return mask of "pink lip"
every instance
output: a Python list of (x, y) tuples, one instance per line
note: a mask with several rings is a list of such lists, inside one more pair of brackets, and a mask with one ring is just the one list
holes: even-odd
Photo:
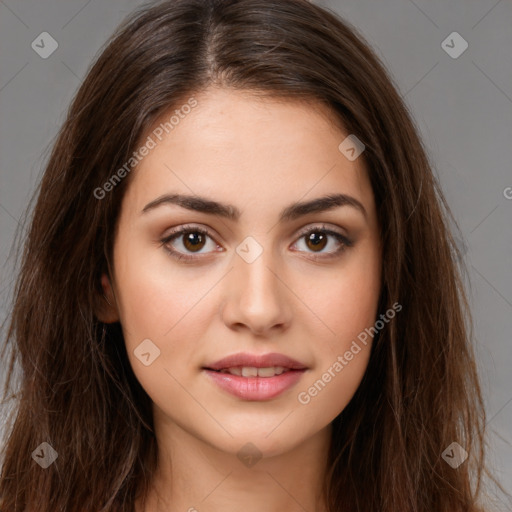
[(260, 355), (254, 355), (246, 353), (238, 353), (233, 355), (229, 356), (210, 364), (204, 366), (205, 369), (214, 370), (220, 370), (235, 367), (252, 367), (261, 368), (277, 366), (281, 366), (285, 368), (296, 370), (303, 370), (307, 369), (307, 366), (285, 355), (277, 353), (271, 353)]
[[(222, 359), (203, 368), (206, 374), (222, 389), (233, 395), (245, 400), (260, 401), (269, 400), (279, 395), (289, 389), (298, 382), (307, 369), (305, 365), (282, 354), (272, 353), (259, 356), (243, 353), (239, 353)], [(252, 367), (260, 368), (281, 366), (289, 370), (273, 377), (245, 377), (219, 372), (218, 370), (235, 367)]]
[(290, 370), (274, 377), (243, 377), (226, 373), (222, 373), (211, 370), (205, 369), (206, 374), (222, 389), (236, 396), (245, 400), (262, 401), (271, 399), (279, 395), (296, 384), (306, 370)]

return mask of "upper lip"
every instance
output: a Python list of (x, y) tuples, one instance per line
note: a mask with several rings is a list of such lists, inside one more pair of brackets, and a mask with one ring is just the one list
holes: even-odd
[(285, 368), (299, 370), (308, 369), (304, 364), (285, 355), (277, 353), (270, 353), (261, 355), (257, 355), (246, 353), (238, 353), (226, 357), (208, 365), (204, 366), (205, 369), (216, 370), (238, 367), (251, 367), (260, 368), (275, 367), (279, 366)]

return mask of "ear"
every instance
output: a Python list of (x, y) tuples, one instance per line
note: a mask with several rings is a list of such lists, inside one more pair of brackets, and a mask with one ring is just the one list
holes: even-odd
[(96, 309), (96, 315), (101, 322), (106, 323), (113, 323), (119, 321), (119, 315), (111, 283), (107, 274), (104, 272), (101, 276), (101, 287), (103, 291), (103, 296), (98, 298), (98, 303)]

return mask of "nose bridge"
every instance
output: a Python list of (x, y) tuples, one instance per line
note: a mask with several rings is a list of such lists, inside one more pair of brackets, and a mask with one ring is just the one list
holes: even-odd
[(231, 282), (229, 297), (226, 298), (228, 305), (225, 311), (225, 321), (232, 323), (242, 323), (254, 330), (263, 331), (270, 328), (276, 324), (285, 323), (287, 319), (288, 306), (283, 291), (283, 284), (278, 277), (281, 266), (270, 247), (264, 247), (252, 237), (247, 237), (237, 248), (234, 257), (234, 267), (230, 275)]
[(265, 246), (261, 243), (257, 242), (253, 237), (247, 237), (237, 248), (236, 252), (238, 256), (235, 260), (235, 268), (234, 277), (240, 288), (239, 292), (244, 296), (257, 301), (265, 296), (268, 300), (279, 291), (277, 289), (279, 283), (275, 275), (275, 268), (279, 266), (277, 259), (273, 257), (273, 252), (271, 247)]

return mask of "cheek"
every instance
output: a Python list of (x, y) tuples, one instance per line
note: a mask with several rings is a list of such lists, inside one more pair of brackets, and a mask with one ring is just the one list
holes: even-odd
[[(219, 277), (206, 274), (202, 275), (196, 270), (179, 268), (169, 258), (163, 249), (142, 250), (134, 244), (121, 251), (123, 246), (119, 243), (119, 250), (115, 256), (117, 291), (120, 318), (129, 360), (138, 380), (154, 400), (160, 399), (164, 403), (171, 394), (181, 396), (179, 388), (167, 371), (179, 382), (185, 382), (189, 373), (197, 364), (198, 341), (204, 339), (204, 331), (214, 308), (208, 297)], [(147, 367), (142, 363), (138, 356), (149, 351), (151, 362)], [(142, 351), (141, 346), (147, 347)]]
[[(374, 326), (377, 310), (379, 288), (377, 279), (375, 286), (366, 279), (360, 280), (360, 276), (354, 273), (348, 277), (340, 277), (331, 281), (329, 292), (314, 296), (312, 308), (321, 312), (323, 322), (330, 329), (322, 329), (323, 335), (311, 333), (315, 340), (316, 364), (309, 377), (303, 381), (297, 394), (297, 400), (306, 415), (310, 415), (316, 424), (326, 424), (333, 420), (348, 404), (359, 386), (367, 368), (373, 338), (368, 335), (368, 328)], [(362, 286), (363, 282), (369, 286)]]
[(344, 409), (351, 399), (359, 386), (368, 365), (372, 341), (369, 328), (375, 326), (380, 290), (380, 262), (371, 250), (354, 256), (341, 271), (317, 280), (314, 288), (310, 288), (308, 294), (308, 306), (322, 319), (322, 334), (316, 333), (317, 364), (313, 373), (302, 385), (297, 398), (302, 407), (312, 411), (319, 421), (329, 422)]
[(127, 342), (133, 343), (138, 339), (149, 338), (159, 340), (172, 336), (181, 328), (182, 324), (189, 324), (196, 308), (214, 284), (214, 276), (196, 269), (188, 269), (184, 267), (178, 267), (164, 249), (157, 246), (143, 247), (143, 244), (125, 243), (120, 238), (115, 258), (116, 277), (121, 323), (128, 333)]
[(361, 251), (352, 255), (340, 266), (339, 270), (323, 274), (317, 274), (315, 279), (311, 279), (311, 285), (307, 290), (307, 303), (310, 308), (322, 322), (322, 337), (326, 340), (331, 353), (345, 351), (350, 345), (351, 340), (356, 338), (366, 328), (373, 325), (376, 319), (381, 286), (379, 282), (381, 278), (379, 260), (370, 252)]

